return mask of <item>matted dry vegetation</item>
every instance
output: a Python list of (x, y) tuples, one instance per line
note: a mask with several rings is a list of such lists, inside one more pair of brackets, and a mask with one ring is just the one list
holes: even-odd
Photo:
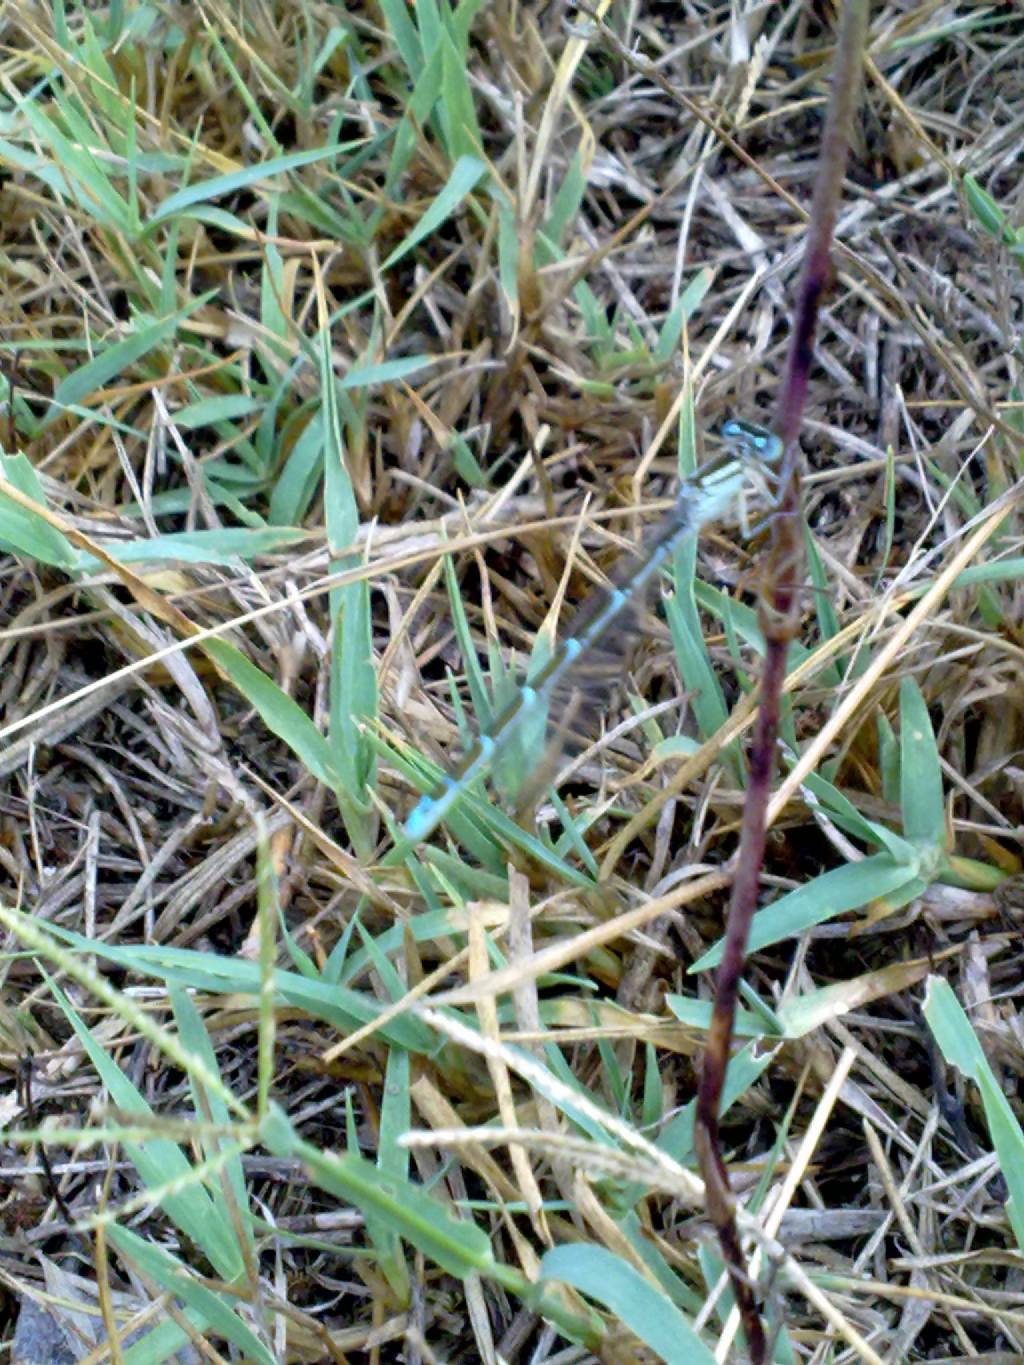
[[(766, 420), (782, 370), (834, 39), (829, 4), (621, 4), (595, 16), (567, 5), (382, 1), (369, 7), (204, 1), (188, 7), (8, 5), (0, 14), (0, 237), (5, 475), (0, 514), (0, 915), (7, 934), (2, 1003), (4, 1336), (18, 1359), (57, 1359), (29, 1333), (56, 1332), (75, 1358), (448, 1361), (711, 1360), (717, 1342), (740, 1361), (692, 1169), (692, 1105), (713, 979), (704, 960), (722, 932), (758, 660), (758, 540), (715, 525), (677, 565), (676, 594), (623, 651), (626, 690), (560, 790), (518, 827), (502, 791), (483, 785), (422, 848), (394, 847), (401, 821), (486, 718), (514, 652), (519, 665), (635, 539), (727, 416)], [(804, 435), (810, 578), (789, 684), (780, 781), (724, 1132), (781, 1360), (1024, 1360), (1024, 1153), (1021, 1131), (1020, 896), (1024, 729), (1020, 459), (1021, 6), (905, 2), (876, 5)]]

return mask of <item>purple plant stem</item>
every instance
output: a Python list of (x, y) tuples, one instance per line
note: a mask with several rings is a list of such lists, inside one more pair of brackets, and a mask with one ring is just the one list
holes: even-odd
[(798, 438), (806, 398), (819, 306), (831, 275), (831, 247), (857, 94), (867, 24), (868, 0), (846, 0), (838, 43), (831, 98), (821, 149), (792, 338), (773, 428), (784, 445), (778, 504), (763, 576), (760, 617), (765, 647), (759, 706), (751, 748), (749, 778), (724, 946), (697, 1101), (695, 1148), (705, 1185), (708, 1215), (715, 1227), (754, 1365), (763, 1365), (767, 1358), (767, 1344), (757, 1301), (746, 1273), (732, 1196), (720, 1145), (719, 1112), (732, 1041), (734, 1017), (751, 923), (757, 904), (788, 647), (799, 630), (800, 591), (804, 564)]

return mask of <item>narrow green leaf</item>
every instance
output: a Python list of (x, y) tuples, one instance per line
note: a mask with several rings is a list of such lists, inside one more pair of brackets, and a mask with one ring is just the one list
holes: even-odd
[[(669, 993), (665, 998), (666, 1004), (676, 1017), (687, 1026), (706, 1033), (710, 1027), (713, 1008), (713, 1002)], [(734, 1033), (736, 1037), (755, 1038), (765, 1037), (767, 1031), (765, 1019), (753, 1012), (738, 1008), (734, 1020)]]
[[(411, 1128), (410, 1075), (410, 1056), (403, 1048), (393, 1048), (389, 1051), (381, 1111), (377, 1166), (384, 1175), (407, 1181), (409, 1172), (409, 1152), (398, 1145), (398, 1138)], [(399, 1302), (407, 1302), (410, 1294), (410, 1276), (403, 1254), (401, 1237), (367, 1210), (365, 1214), (368, 1230), (380, 1265)]]
[[(255, 1260), (255, 1246), (241, 1152), (237, 1150), (221, 1168), (233, 1194), (235, 1208), (230, 1210), (221, 1181), (211, 1181), (208, 1194), (215, 1207), (217, 1219), (233, 1247), (240, 1227), (251, 1257)], [(181, 1043), (194, 1055), (200, 1057), (211, 1074), (223, 1076), (204, 1022), (188, 992), (172, 984), (169, 994)], [(190, 1073), (189, 1084), (197, 1115), (207, 1107), (213, 1124), (227, 1128), (232, 1124), (232, 1116), (218, 1093), (200, 1085)], [(224, 1138), (203, 1137), (202, 1141), (206, 1157), (218, 1155), (227, 1143)]]
[(239, 1348), (246, 1356), (265, 1365), (276, 1365), (275, 1360), (254, 1333), (232, 1309), (227, 1300), (211, 1291), (196, 1278), (180, 1260), (151, 1240), (145, 1240), (129, 1229), (114, 1224), (107, 1227), (107, 1235), (120, 1254), (136, 1265), (141, 1272), (179, 1300), (204, 1324)]
[(884, 485), (885, 526), (882, 547), (884, 551), (876, 583), (880, 580), (881, 575), (887, 570), (891, 560), (895, 534), (896, 502), (896, 482), (895, 457), (892, 445), (886, 447), (886, 461)]
[[(187, 209), (175, 215), (170, 224), (177, 225), (190, 222), (201, 223), (227, 235), (243, 240), (247, 245), (251, 245), (252, 237), (252, 225), (244, 219), (218, 206), (201, 204), (191, 209)], [(288, 196), (279, 196), (284, 200)]]
[(905, 838), (925, 848), (931, 848), (938, 857), (945, 851), (946, 836), (940, 761), (927, 707), (919, 687), (913, 677), (904, 677), (900, 687), (901, 806)]
[(554, 197), (549, 214), (538, 235), (536, 251), (538, 265), (551, 264), (562, 256), (561, 248), (567, 233), (572, 225), (576, 222), (587, 186), (587, 179), (583, 165), (582, 149), (577, 147)]
[(409, 17), (408, 7), (404, 0), (380, 0), (381, 11), (411, 80), (416, 81), (423, 68), (423, 50), (416, 30)]
[[(881, 846), (896, 861), (910, 866), (918, 855), (911, 842), (890, 830), (879, 822), (868, 820), (841, 791), (819, 774), (811, 773), (804, 779), (804, 784), (811, 795), (817, 798), (835, 823), (846, 832), (871, 844)], [(787, 751), (786, 757), (789, 762), (796, 762), (792, 751)]]
[(655, 1130), (664, 1116), (664, 1096), (657, 1049), (652, 1042), (647, 1041), (644, 1050), (644, 1084), (640, 1120), (644, 1130)]
[(439, 7), (438, 0), (413, 0), (420, 38), (424, 52), (429, 57), (438, 47), (444, 32)]
[(44, 424), (48, 425), (62, 415), (63, 410), (87, 398), (116, 378), (121, 376), (146, 355), (171, 338), (184, 320), (205, 306), (215, 295), (215, 290), (191, 300), (186, 307), (155, 323), (136, 327), (120, 340), (103, 347), (92, 360), (71, 373), (58, 385), (53, 398), (53, 406)]
[(947, 1062), (955, 1066), (979, 1087), (989, 1130), (1009, 1192), (1006, 1210), (1019, 1248), (1024, 1251), (1024, 1134), (999, 1081), (995, 1075), (966, 1014), (946, 981), (934, 976), (927, 981), (923, 1013)]
[[(812, 927), (898, 891), (909, 883), (918, 881), (916, 867), (897, 862), (887, 854), (880, 854), (828, 871), (756, 913), (752, 922), (748, 953), (753, 953), (774, 943), (797, 936)], [(688, 969), (691, 974), (715, 966), (721, 961), (724, 939), (720, 940)]]
[[(696, 544), (689, 539), (675, 554), (677, 592), (664, 598), (664, 607), (672, 638), (674, 651), (684, 685), (691, 696), (690, 704), (701, 736), (706, 739), (717, 732), (728, 720), (728, 711), (718, 678), (711, 664), (693, 591), (693, 576), (696, 560)], [(735, 778), (739, 775), (735, 768), (736, 756), (734, 747), (727, 756)]]
[[(225, 957), (189, 950), (150, 945), (117, 946), (89, 939), (53, 924), (50, 929), (54, 937), (75, 947), (80, 953), (98, 956), (143, 976), (219, 995), (240, 994), (258, 996), (261, 986), (258, 964), (238, 957)], [(367, 993), (323, 979), (310, 980), (297, 973), (277, 969), (274, 974), (274, 990), (281, 1001), (331, 1025), (344, 1035), (368, 1023), (375, 1022), (386, 1008)], [(438, 1043), (435, 1032), (415, 1018), (407, 1015), (392, 1018), (380, 1025), (380, 1036), (389, 1043), (398, 1044), (418, 1054), (430, 1052)], [(386, 934), (380, 942), (389, 943)]]
[(518, 313), (519, 303), (518, 279), (520, 256), (520, 230), (514, 207), (502, 199), (498, 206), (498, 276), (501, 289), (510, 310), (514, 315)]
[(546, 1252), (541, 1261), (541, 1275), (544, 1281), (556, 1280), (569, 1284), (602, 1304), (669, 1365), (715, 1365), (715, 1357), (685, 1317), (660, 1290), (620, 1257), (600, 1246), (576, 1244), (556, 1247)]
[(475, 102), (469, 80), (465, 55), (460, 54), (450, 34), (446, 32), (441, 41), (442, 67), (442, 85), (438, 107), (445, 132), (449, 156), (452, 160), (462, 157), (475, 158), (483, 143), (476, 115)]
[(705, 267), (697, 271), (693, 279), (680, 296), (666, 317), (659, 334), (653, 357), (658, 365), (667, 365), (678, 351), (683, 328), (703, 301), (714, 278), (714, 271)]
[[(831, 640), (839, 633), (839, 622), (831, 598), (831, 590), (813, 533), (805, 522), (804, 533), (809, 574), (814, 591), (814, 603), (822, 641)], [(841, 657), (825, 667), (819, 676), (821, 685), (838, 688), (842, 681), (843, 661)]]
[(362, 144), (362, 138), (342, 144), (309, 149), (284, 155), (262, 163), (258, 162), (235, 171), (194, 183), (171, 195), (160, 204), (145, 224), (147, 232), (159, 223), (199, 204), (208, 203), (217, 198), (229, 196), (255, 185), (270, 190), (276, 189), (269, 182), (275, 177), (314, 163), (336, 157)]
[(1006, 216), (990, 193), (984, 190), (973, 175), (968, 173), (963, 176), (962, 181), (968, 205), (980, 225), (987, 234), (1003, 243), (1013, 243), (1013, 235), (1009, 227)]
[[(305, 531), (284, 525), (260, 529), (232, 528), (175, 533), (132, 541), (105, 541), (102, 546), (112, 558), (125, 565), (157, 563), (164, 561), (206, 565), (235, 565), (240, 560), (248, 562), (259, 556), (278, 552), (310, 538)], [(93, 556), (83, 553), (77, 561), (80, 572), (91, 572), (100, 570), (101, 562)]]
[(483, 8), (487, 0), (459, 0), (451, 19), (450, 29), (461, 57), (465, 61), (468, 54), (469, 36), (472, 25), (477, 15)]
[(649, 1234), (648, 1228), (635, 1211), (631, 1210), (617, 1219), (619, 1228), (628, 1241), (634, 1254), (657, 1280), (663, 1291), (681, 1311), (695, 1315), (700, 1312), (704, 1301), (671, 1267)]
[(876, 717), (876, 727), (878, 736), (879, 766), (882, 778), (882, 792), (884, 800), (896, 807), (899, 801), (901, 773), (899, 746), (892, 725), (884, 712), (879, 711)]
[(88, 147), (95, 139), (94, 135), (85, 143), (74, 144), (43, 111), (39, 103), (29, 99), (19, 99), (18, 107), (40, 140), (51, 149), (68, 193), (91, 219), (132, 239), (138, 234), (141, 226), (125, 199), (117, 193), (105, 166), (89, 152)]
[[(698, 605), (724, 623), (727, 629), (734, 630), (744, 642), (760, 656), (764, 654), (764, 640), (758, 621), (757, 612), (745, 604), (735, 601), (727, 594), (699, 580), (695, 585), (695, 594)], [(813, 652), (795, 641), (789, 647), (787, 654), (787, 672), (811, 660)]]
[(235, 421), (261, 410), (262, 401), (254, 396), (242, 393), (211, 396), (184, 406), (173, 413), (173, 424), (186, 429), (193, 429), (206, 425)]
[(398, 262), (418, 243), (435, 232), (455, 211), (465, 198), (487, 172), (486, 165), (474, 156), (466, 155), (461, 157), (455, 165), (447, 182), (414, 228), (384, 262), (381, 268), (385, 271)]
[[(664, 608), (681, 677), (692, 698), (690, 703), (701, 735), (705, 739), (719, 730), (726, 722), (728, 713), (720, 683), (709, 658), (695, 595), (697, 547), (696, 537), (688, 536), (679, 547), (673, 559), (675, 592), (664, 597)], [(695, 422), (692, 394), (687, 386), (680, 417), (678, 455), (679, 476), (681, 480), (692, 476), (696, 469), (696, 445)], [(735, 781), (742, 781), (742, 764), (737, 747), (732, 745), (724, 756)]]
[(449, 1273), (461, 1278), (473, 1273), (493, 1273), (497, 1270), (488, 1233), (470, 1222), (457, 1219), (450, 1210), (415, 1185), (392, 1174), (385, 1176), (374, 1164), (357, 1155), (325, 1152), (298, 1137), (281, 1108), (273, 1104), (260, 1134), (265, 1144), (274, 1155), (303, 1161), (312, 1180), (332, 1194), (370, 1212)]
[(45, 493), (30, 461), (23, 455), (0, 454), (0, 546), (9, 552), (28, 556), (42, 563), (67, 571), (77, 567), (79, 554), (60, 532), (43, 519), (3, 495), (3, 480), (7, 480), (18, 491), (42, 507), (46, 506)]
[(336, 622), (331, 674), (331, 749), (347, 798), (366, 809), (364, 792), (367, 785), (372, 784), (375, 767), (374, 750), (368, 739), (368, 731), (375, 726), (378, 709), (377, 676), (373, 658), (372, 621), (369, 586), (365, 581), (346, 585), (330, 594)]
[(395, 177), (404, 173), (415, 152), (419, 136), (417, 129), (427, 124), (438, 101), (442, 76), (443, 55), (440, 47), (434, 47), (417, 79), (406, 108), (406, 116), (400, 124), (396, 138), (395, 153), (392, 164), (388, 168), (389, 182), (392, 187), (397, 183)]
[(410, 1155), (407, 1149), (401, 1148), (396, 1140), (411, 1128), (410, 1059), (407, 1050), (395, 1047), (389, 1052), (380, 1119), (380, 1135), (378, 1157), (378, 1165), (384, 1173), (408, 1179)]
[(254, 706), (269, 729), (285, 741), (315, 778), (333, 790), (338, 784), (338, 775), (334, 766), (328, 742), (302, 708), (281, 688), (234, 647), (219, 639), (211, 639), (204, 642), (204, 649), (227, 674), (245, 698)]
[(353, 367), (337, 381), (342, 390), (365, 388), (373, 385), (390, 383), (407, 377), (437, 363), (437, 358), (426, 354), (418, 354)]
[[(720, 1111), (720, 1116), (724, 1116), (729, 1110), (761, 1077), (771, 1065), (776, 1049), (757, 1041), (746, 1045), (729, 1060)], [(680, 1109), (658, 1136), (656, 1145), (679, 1163), (694, 1163), (694, 1129), (697, 1100), (692, 1100)]]
[(284, 468), (271, 495), (268, 518), (273, 525), (296, 526), (302, 523), (322, 478), (323, 468), (324, 421), (322, 409), (314, 413), (292, 446)]
[[(223, 1219), (210, 1195), (197, 1180), (188, 1183), (194, 1169), (176, 1142), (155, 1135), (144, 1142), (126, 1141), (123, 1147), (147, 1189), (165, 1191), (161, 1199), (161, 1208), (168, 1218), (205, 1253), (223, 1279), (232, 1283), (243, 1274), (244, 1265), (231, 1224)], [(152, 1119), (153, 1111), (141, 1093), (93, 1036), (65, 995), (53, 981), (50, 988), (87, 1054), (115, 1106), (128, 1115), (137, 1114)], [(165, 1189), (169, 1182), (181, 1183), (184, 1187), (170, 1194)]]

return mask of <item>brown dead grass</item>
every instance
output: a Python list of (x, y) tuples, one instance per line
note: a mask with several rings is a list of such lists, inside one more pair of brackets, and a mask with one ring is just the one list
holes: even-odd
[[(440, 665), (461, 667), (442, 590), (412, 599), (445, 534), (481, 533), (464, 582), (471, 623), (523, 651), (554, 597), (574, 526), (515, 534), (517, 525), (590, 509), (631, 513), (673, 487), (673, 447), (652, 443), (687, 373), (702, 433), (730, 414), (767, 414), (780, 373), (832, 46), (820, 5), (762, 6), (737, 23), (728, 4), (616, 10), (618, 40), (596, 40), (571, 70), (576, 15), (565, 7), (492, 5), (474, 23), (471, 68), (485, 153), (516, 204), (522, 231), (517, 311), (498, 287), (493, 218), (461, 211), (388, 272), (380, 264), (421, 218), (451, 170), (429, 128), (399, 186), (383, 185), (384, 153), (373, 151), (344, 186), (319, 163), (295, 174), (311, 199), (384, 208), (370, 243), (339, 242), (291, 203), (271, 228), (263, 191), (242, 191), (230, 208), (257, 229), (249, 243), (197, 223), (181, 239), (174, 276), (176, 306), (207, 292), (188, 345), (113, 377), (78, 410), (42, 427), (53, 385), (84, 360), (83, 337), (113, 336), (140, 299), (131, 245), (1, 153), (2, 338), (20, 351), (18, 437), (60, 518), (93, 539), (238, 524), (237, 509), (204, 498), (199, 473), (221, 454), (224, 431), (175, 427), (182, 404), (246, 388), (315, 329), (317, 290), (332, 310), (369, 290), (375, 304), (349, 310), (332, 332), (337, 372), (361, 359), (430, 354), (433, 368), (359, 394), (345, 449), (375, 588), (374, 634), (385, 727), (451, 757), (456, 735)], [(842, 920), (758, 955), (749, 976), (763, 999), (902, 966), (900, 979), (780, 1052), (725, 1125), (739, 1189), (756, 1182), (784, 1115), (790, 1119), (778, 1173), (798, 1171), (778, 1232), (805, 1272), (829, 1271), (829, 1301), (884, 1360), (1024, 1359), (1021, 1276), (977, 1103), (930, 1055), (916, 1006), (927, 970), (951, 980), (1013, 1102), (1022, 1072), (1019, 917), (1011, 894), (1022, 863), (1021, 577), (947, 595), (842, 721), (828, 751), (831, 778), (868, 816), (898, 828), (898, 812), (883, 795), (876, 717), (897, 723), (897, 682), (912, 674), (926, 695), (942, 754), (950, 834), (957, 852), (993, 870), (988, 886), (932, 886), (911, 905), (857, 927)], [(846, 653), (882, 650), (902, 616), (877, 610), (885, 592), (919, 587), (961, 544), (971, 507), (943, 488), (951, 480), (982, 507), (1019, 477), (1021, 266), (967, 212), (957, 176), (969, 170), (1015, 222), (1019, 214), (1022, 41), (1016, 6), (875, 5), (872, 48), (807, 420), (808, 513)], [(242, 953), (255, 925), (253, 809), (266, 812), (287, 924), (319, 963), (354, 917), (373, 936), (424, 913), (423, 896), (403, 871), (356, 858), (331, 798), (196, 649), (148, 659), (179, 636), (106, 573), (85, 584), (13, 556), (0, 562), (0, 871), (5, 901), (92, 938)], [(742, 798), (714, 741), (678, 775), (678, 759), (654, 765), (636, 732), (608, 760), (631, 822), (599, 822), (592, 837), (608, 886), (600, 900), (556, 884), (536, 867), (482, 904), (469, 940), (406, 941), (393, 960), (422, 995), (484, 976), (489, 925), (514, 964), (516, 1022), (474, 992), (483, 1035), (558, 1044), (580, 1082), (606, 1101), (613, 1054), (638, 1102), (653, 1044), (664, 1115), (692, 1098), (700, 1041), (666, 1012), (664, 990), (709, 991), (682, 972), (721, 932), (721, 877), (699, 902), (673, 892), (686, 872), (730, 857)], [(394, 123), (401, 111), (391, 40), (373, 7), (350, 16), (367, 83), (349, 94), (350, 48), (335, 52), (303, 113), (281, 96), (300, 81), (303, 40), (316, 50), (341, 12), (279, 3), (249, 7), (197, 6), (186, 21), (192, 46), (165, 60), (131, 43), (107, 56), (122, 100), (136, 81), (139, 153), (195, 147), (193, 181), (269, 154), (215, 50), (218, 37), (285, 152), (318, 146), (339, 116), (356, 136)], [(400, 1305), (374, 1267), (333, 1254), (364, 1242), (359, 1217), (307, 1186), (298, 1170), (253, 1154), (250, 1192), (282, 1229), (312, 1239), (282, 1254), (274, 1291), (291, 1304), (285, 1359), (485, 1359), (556, 1359), (542, 1322), (498, 1291), (425, 1272), (411, 1304)], [(556, 1114), (494, 1056), (451, 1065), (451, 1051), (415, 1059), (412, 1119), (428, 1130), (501, 1123), (538, 1133), (485, 1154), (476, 1131), (452, 1146), (441, 1189), (450, 1198), (524, 1199), (533, 1216), (490, 1222), (497, 1255), (527, 1270), (549, 1237), (627, 1249)], [(300, 548), (244, 567), (177, 565), (149, 582), (199, 628), (232, 625), (231, 640), (324, 727), (329, 689), (328, 552), (317, 498)], [(279, 1017), (275, 1094), (309, 1142), (342, 1146), (349, 1101), (365, 1153), (375, 1153), (387, 1051), (378, 1034), (355, 1041), (293, 1011)], [(2, 1007), (10, 1085), (4, 1120), (31, 1126), (12, 1076), (30, 1051), (35, 1109), (85, 1123), (97, 1083), (29, 959), (9, 958)], [(95, 1247), (66, 1236), (36, 1155), (5, 1150), (8, 1342), (24, 1287), (59, 1260), (92, 1282)], [(3, 14), (3, 78), (8, 97), (56, 68), (99, 123), (100, 93), (58, 44), (46, 7), (25, 4)], [(765, 892), (804, 882), (844, 859), (844, 837), (793, 790), (771, 840)], [(181, 1082), (117, 1016), (78, 1001), (98, 1035), (162, 1114), (190, 1105)], [(250, 1099), (257, 1065), (251, 1002), (209, 999), (206, 1019), (231, 1090)], [(699, 1296), (698, 1217), (656, 1191), (637, 1206), (646, 1234)], [(562, 263), (535, 268), (533, 234), (578, 147), (589, 184)], [(700, 269), (713, 281), (688, 326), (687, 353), (652, 371), (628, 333), (653, 350), (665, 314)], [(701, 543), (702, 576), (749, 602), (757, 554), (713, 530)], [(814, 1305), (794, 1292), (783, 1303), (800, 1359), (857, 1359)], [(267, 231), (285, 262), (285, 346), (269, 348), (258, 295)], [(52, 1148), (54, 1181), (75, 1217), (97, 1205), (92, 1154)], [(808, 744), (843, 701), (820, 677), (792, 688), (794, 733)], [(502, 484), (522, 470), (510, 498), (468, 493), (451, 454), (456, 431)], [(615, 353), (602, 363), (571, 292), (583, 280), (616, 319)], [(535, 952), (545, 947), (619, 999), (593, 1000), (568, 980), (538, 997)], [(645, 699), (678, 695), (663, 633), (632, 662)], [(276, 456), (292, 450), (316, 383), (307, 367), (277, 414)], [(746, 709), (727, 637), (709, 621), (709, 649), (738, 718)], [(386, 763), (376, 793), (401, 818), (415, 794)], [(151, 168), (138, 185), (148, 210), (179, 186)], [(989, 540), (987, 559), (1019, 553), (1019, 520)], [(644, 1359), (622, 1328), (601, 1358)], [(113, 1164), (111, 1199), (135, 1192), (130, 1167)], [(806, 645), (821, 643), (814, 592), (807, 592)], [(245, 498), (263, 514), (278, 465)], [(159, 493), (190, 488), (187, 509), (162, 512)], [(415, 1148), (419, 1177), (438, 1171), (437, 1147)], [(886, 458), (894, 457), (892, 538), (887, 543)], [(588, 528), (584, 547), (603, 563), (605, 539)], [(160, 254), (143, 243), (142, 266), (159, 279)], [(665, 725), (693, 734), (684, 706)], [(387, 998), (369, 971), (355, 988)], [(541, 1198), (575, 1206), (541, 1218)], [(635, 929), (668, 905), (650, 937)], [(824, 1098), (840, 1063), (847, 1083)], [(817, 1114), (814, 1147), (797, 1151)], [(978, 25), (943, 34), (951, 17)]]

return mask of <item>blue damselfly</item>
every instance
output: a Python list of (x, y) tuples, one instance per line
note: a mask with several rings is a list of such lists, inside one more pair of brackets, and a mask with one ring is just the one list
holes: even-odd
[(721, 435), (726, 449), (680, 486), (672, 508), (648, 542), (642, 560), (619, 572), (609, 586), (593, 592), (579, 611), (566, 634), (544, 666), (517, 693), (434, 792), (423, 797), (408, 816), (402, 831), (404, 839), (413, 844), (427, 839), (476, 780), (488, 771), (526, 719), (544, 713), (557, 689), (641, 600), (686, 537), (697, 534), (702, 526), (723, 518), (752, 488), (770, 503), (775, 473), (783, 451), (780, 439), (765, 427), (732, 418), (722, 426)]

